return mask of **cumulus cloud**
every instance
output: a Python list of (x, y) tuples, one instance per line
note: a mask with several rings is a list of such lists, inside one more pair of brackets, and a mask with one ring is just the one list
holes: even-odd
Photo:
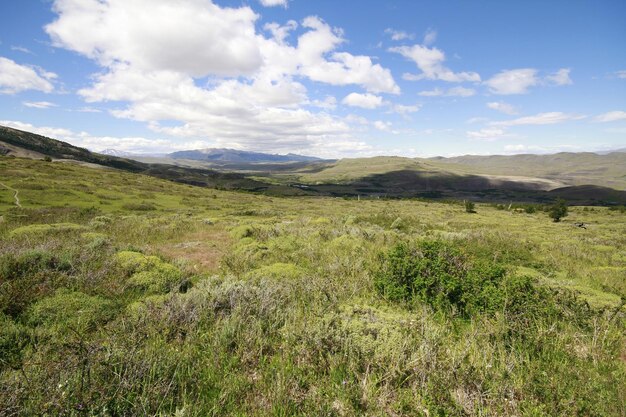
[(506, 121), (492, 122), (491, 126), (509, 126), (532, 125), (544, 125), (555, 124), (575, 120), (579, 120), (585, 118), (584, 116), (559, 112), (548, 112), (530, 116), (528, 116)]
[(513, 115), (517, 114), (517, 112), (515, 108), (510, 104), (503, 102), (489, 102), (486, 104), (488, 108), (495, 110), (508, 115)]
[(27, 107), (39, 109), (46, 109), (54, 107), (59, 107), (55, 104), (50, 102), (44, 101), (30, 102), (32, 101), (25, 101), (21, 103)]
[(383, 97), (371, 94), (367, 94), (351, 93), (342, 100), (343, 104), (355, 107), (359, 107), (367, 109), (374, 109), (383, 105)]
[(445, 81), (450, 82), (477, 82), (481, 80), (480, 75), (475, 72), (464, 72), (456, 73), (444, 66), (445, 56), (444, 52), (436, 48), (430, 48), (424, 45), (417, 44), (412, 46), (405, 46), (395, 47), (388, 49), (392, 52), (398, 53), (410, 60), (414, 61), (417, 66), (422, 72), (419, 74), (404, 74), (403, 78), (410, 81), (415, 81), (424, 79)]
[[(270, 23), (263, 25), (263, 33), (256, 33), (255, 26), (258, 17), (249, 7), (223, 8), (207, 0), (180, 0), (174, 3), (166, 0), (56, 0), (53, 7), (59, 18), (45, 27), (56, 46), (72, 50), (91, 58), (103, 68), (103, 72), (94, 75), (92, 84), (78, 91), (87, 103), (108, 102), (120, 103), (110, 112), (115, 116), (144, 122), (155, 132), (174, 136), (208, 138), (218, 146), (234, 146), (275, 151), (327, 151), (329, 144), (360, 143), (351, 137), (350, 125), (324, 111), (336, 107), (336, 98), (309, 101), (306, 87), (298, 80), (302, 78), (332, 85), (358, 85), (371, 95), (382, 93), (398, 94), (400, 90), (389, 70), (373, 62), (370, 57), (350, 54), (339, 49), (345, 41), (341, 30), (332, 27), (318, 17), (310, 16), (299, 22), (289, 21), (285, 24)], [(289, 38), (298, 26), (304, 30), (292, 43)], [(319, 114), (313, 108), (322, 108)]]
[(528, 68), (523, 69), (505, 70), (500, 72), (485, 82), (492, 93), (500, 95), (523, 94), (527, 93), (529, 88), (538, 84), (539, 80), (536, 69)]
[(626, 112), (624, 111), (612, 111), (596, 116), (594, 120), (597, 122), (605, 123), (606, 122), (611, 122), (615, 121), (626, 120)]
[(57, 77), (55, 73), (48, 72), (39, 68), (19, 64), (12, 60), (4, 57), (0, 57), (0, 94), (13, 94), (28, 90), (34, 90), (48, 93), (53, 91), (54, 87), (51, 81)]
[(207, 0), (192, 0), (172, 2), (163, 0), (56, 0), (53, 7), (59, 18), (45, 27), (55, 46), (73, 50), (98, 61), (103, 67), (118, 63), (127, 63), (141, 70), (166, 70), (177, 71), (198, 77), (213, 75), (234, 76), (252, 74), (262, 65), (262, 57), (255, 31), (255, 22), (258, 16), (249, 7), (231, 8), (222, 8)]
[(456, 87), (446, 90), (442, 90), (438, 88), (431, 90), (422, 91), (418, 93), (419, 96), (428, 97), (437, 97), (441, 96), (450, 97), (469, 97), (474, 95), (477, 93), (474, 89), (462, 87)]

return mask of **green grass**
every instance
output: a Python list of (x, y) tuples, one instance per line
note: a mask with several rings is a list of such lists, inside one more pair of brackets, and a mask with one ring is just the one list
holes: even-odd
[[(0, 158), (0, 181), (18, 190), (23, 208), (14, 207), (11, 193), (0, 193), (0, 415), (159, 415), (196, 416), (219, 415), (339, 415), (505, 415), (518, 416), (625, 415), (626, 398), (626, 320), (620, 297), (626, 295), (626, 213), (605, 208), (571, 207), (568, 217), (555, 224), (545, 212), (524, 213), (476, 203), (476, 213), (467, 213), (462, 202), (357, 200), (303, 197), (283, 198), (194, 187), (134, 174), (16, 158)], [(430, 264), (411, 263), (410, 284), (400, 297), (389, 297), (379, 283), (394, 247), (421, 248), (427, 241), (437, 248)], [(422, 297), (410, 292), (427, 288)], [(430, 274), (439, 280), (419, 281)], [(436, 255), (451, 250), (452, 257)], [(583, 221), (588, 229), (574, 226)]]

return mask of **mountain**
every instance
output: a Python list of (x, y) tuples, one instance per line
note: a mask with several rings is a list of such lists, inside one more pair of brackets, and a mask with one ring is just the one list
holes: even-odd
[(47, 157), (60, 161), (113, 168), (134, 173), (138, 173), (182, 183), (199, 186), (237, 190), (305, 195), (305, 192), (282, 186), (275, 186), (248, 178), (243, 175), (235, 173), (225, 173), (203, 168), (192, 168), (156, 163), (146, 163), (130, 159), (91, 152), (86, 149), (75, 146), (68, 143), (36, 134), (7, 127), (0, 126), (0, 155), (16, 156), (39, 159)]
[(189, 150), (174, 152), (166, 155), (173, 159), (183, 159), (204, 161), (216, 163), (224, 163), (228, 164), (233, 163), (276, 163), (309, 162), (320, 161), (320, 158), (299, 155), (291, 153), (284, 155), (262, 153), (258, 152), (244, 151), (232, 149), (212, 148), (206, 148), (208, 149)]

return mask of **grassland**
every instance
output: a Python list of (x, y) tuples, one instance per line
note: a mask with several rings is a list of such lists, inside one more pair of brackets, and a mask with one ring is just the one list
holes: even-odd
[[(321, 197), (276, 197), (195, 187), (122, 171), (18, 158), (0, 158), (0, 200), (0, 415), (156, 415), (195, 416), (220, 415), (373, 415), (440, 415), (617, 416), (626, 415), (626, 319), (623, 306), (626, 289), (626, 213), (602, 207), (572, 207), (564, 221), (554, 224), (542, 210), (532, 213), (477, 203), (475, 214), (466, 213), (463, 204), (412, 200), (363, 200)], [(389, 292), (397, 277), (414, 279), (399, 292)], [(440, 270), (432, 283), (415, 280), (412, 270), (426, 276)], [(22, 208), (16, 207), (12, 189), (18, 190)], [(431, 262), (414, 266), (415, 258)]]

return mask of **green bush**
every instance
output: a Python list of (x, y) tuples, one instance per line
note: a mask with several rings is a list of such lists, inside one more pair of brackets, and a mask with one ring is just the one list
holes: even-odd
[(564, 199), (558, 199), (549, 209), (548, 213), (550, 218), (552, 218), (554, 222), (560, 222), (560, 220), (568, 215), (568, 207)]
[(20, 369), (22, 365), (23, 355), (23, 351), (30, 343), (30, 334), (24, 326), (14, 322), (10, 317), (0, 313), (0, 372), (6, 367), (14, 369)]
[(94, 329), (98, 324), (106, 321), (112, 317), (112, 303), (109, 301), (100, 297), (87, 295), (81, 292), (73, 291), (66, 289), (59, 289), (53, 296), (47, 297), (34, 304), (30, 310), (28, 316), (28, 323), (33, 326), (43, 326), (48, 329), (59, 332), (74, 331), (79, 333), (83, 333)]
[(490, 262), (471, 260), (452, 244), (441, 241), (425, 241), (415, 244), (399, 243), (381, 256), (381, 267), (376, 276), (375, 283), (377, 290), (382, 296), (391, 301), (409, 303), (425, 303), (430, 305), (436, 310), (455, 312), (466, 317), (475, 314), (485, 312), (493, 313), (504, 309), (511, 312), (517, 312), (542, 298), (544, 294), (537, 290), (531, 278), (525, 277), (509, 276), (502, 265)]
[(165, 293), (171, 290), (182, 280), (183, 276), (182, 272), (175, 266), (165, 262), (155, 256), (148, 256), (137, 252), (129, 251), (123, 251), (116, 254), (116, 259), (118, 263), (125, 272), (130, 275), (128, 282), (130, 286), (144, 291), (148, 293)]

